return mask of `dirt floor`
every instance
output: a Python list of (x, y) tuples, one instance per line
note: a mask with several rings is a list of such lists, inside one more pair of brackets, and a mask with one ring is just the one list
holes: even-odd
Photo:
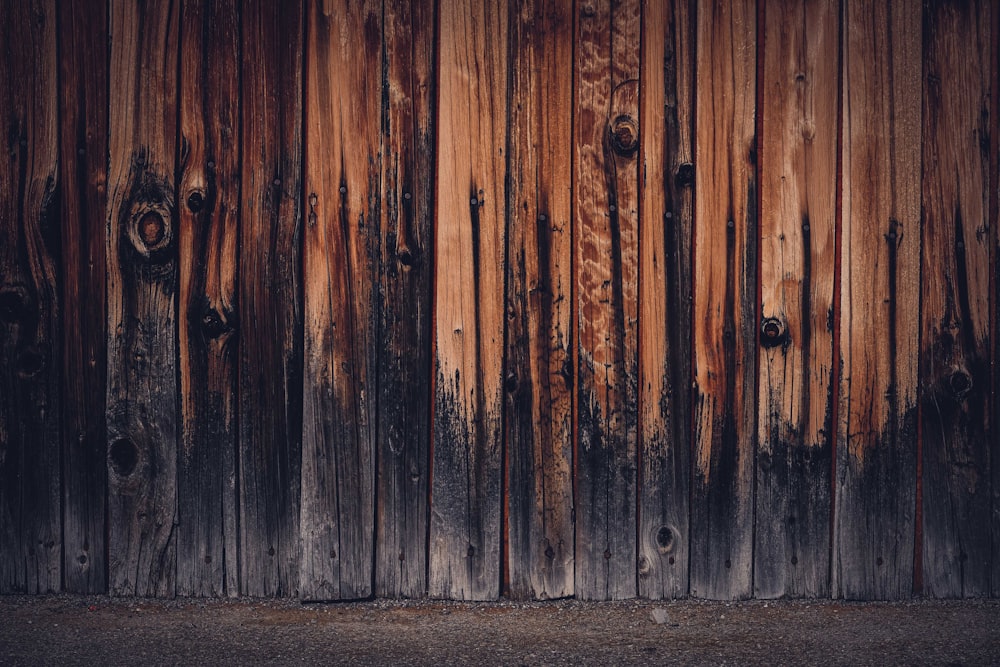
[(887, 665), (892, 664), (977, 665), (1000, 664), (1000, 601), (933, 602), (919, 601), (896, 604), (799, 601), (727, 603), (692, 601), (587, 603), (571, 600), (524, 604), (511, 602), (474, 604), (433, 601), (380, 601), (306, 606), (292, 601), (182, 599), (165, 601), (59, 595), (38, 597), (0, 596), (0, 665), (213, 665), (217, 664), (572, 665), (741, 664)]

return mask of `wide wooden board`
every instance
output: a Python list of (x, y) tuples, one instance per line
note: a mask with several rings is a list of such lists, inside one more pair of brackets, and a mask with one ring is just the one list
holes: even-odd
[(754, 565), (754, 596), (760, 598), (828, 596), (833, 436), (833, 315), (835, 283), (839, 29), (838, 2), (781, 0), (768, 2), (764, 7), (760, 154), (761, 163), (760, 276), (761, 294), (755, 532)]

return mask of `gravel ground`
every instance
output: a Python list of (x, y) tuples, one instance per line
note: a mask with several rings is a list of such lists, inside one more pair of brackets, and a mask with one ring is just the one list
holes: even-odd
[(725, 603), (688, 600), (668, 602), (635, 601), (594, 603), (567, 600), (542, 603), (501, 602), (476, 604), (433, 601), (378, 601), (321, 605), (269, 600), (158, 600), (58, 595), (34, 597), (0, 596), (0, 665), (211, 665), (352, 664), (434, 665), (449, 664), (500, 665), (654, 665), (658, 664), (877, 665), (900, 664), (963, 665), (1000, 664), (1000, 601), (861, 603), (798, 601)]

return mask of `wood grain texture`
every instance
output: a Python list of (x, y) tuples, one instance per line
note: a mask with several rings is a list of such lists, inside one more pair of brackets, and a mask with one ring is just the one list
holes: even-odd
[(636, 556), (637, 410), (638, 222), (639, 68), (640, 6), (637, 0), (619, 3), (589, 2), (577, 8), (575, 65), (574, 172), (575, 266), (577, 346), (576, 572), (575, 591), (583, 599), (622, 599), (636, 595)]
[(382, 3), (308, 2), (305, 91), (307, 224), (304, 237), (305, 340), (300, 593), (304, 599), (350, 599), (367, 597), (372, 594), (374, 529), (374, 423), (376, 399), (376, 276), (379, 266), (380, 218), (380, 124), (382, 57)]
[(105, 291), (108, 130), (108, 44), (107, 5), (74, 0), (58, 4), (59, 97), (73, 102), (61, 105), (59, 120), (62, 304), (62, 398), (63, 402), (62, 453), (63, 589), (72, 593), (95, 594), (107, 592), (105, 521), (107, 478), (105, 413), (106, 393), (107, 316)]
[(754, 566), (754, 596), (760, 598), (797, 597), (823, 597), (829, 594), (829, 576), (833, 395), (833, 297), (835, 278), (835, 234), (837, 163), (839, 18), (838, 3), (831, 0), (780, 0), (767, 3), (764, 10), (760, 155), (761, 161), (761, 295), (758, 415), (758, 442)]
[(572, 115), (572, 79), (565, 74), (572, 69), (572, 2), (523, 2), (511, 11), (511, 38), (512, 102), (509, 111), (509, 141), (507, 305), (508, 327), (505, 377), (509, 562), (509, 594), (518, 598), (551, 599), (573, 594), (574, 567), (572, 450), (573, 446), (571, 306), (571, 124), (564, 121)]
[[(1000, 290), (1000, 221), (1000, 140), (995, 131), (989, 135), (992, 137), (990, 159), (989, 219), (988, 228), (992, 230), (993, 242), (991, 253), (991, 339), (993, 343), (992, 354), (992, 409), (994, 432), (1000, 415)], [(994, 598), (1000, 597), (1000, 452), (995, 444), (989, 452), (992, 471), (992, 522), (991, 593)], [(991, 79), (994, 86), (1000, 86), (1000, 9), (991, 11), (990, 31), (992, 38), (990, 48)], [(990, 97), (989, 116), (994, 119), (1000, 118), (1000, 94), (993, 92)]]
[(301, 5), (273, 0), (253, 0), (243, 4), (241, 109), (242, 123), (241, 207), (239, 217), (238, 322), (242, 323), (239, 342), (239, 447), (238, 470), (240, 581), (242, 594), (258, 596), (294, 596), (298, 594), (300, 476), (302, 425), (302, 298), (301, 294), (303, 21)]
[(178, 326), (180, 389), (182, 421), (178, 473), (177, 594), (214, 597), (239, 594), (238, 537), (236, 484), (237, 416), (237, 257), (240, 162), (239, 102), (240, 14), (236, 3), (228, 1), (186, 0), (182, 5), (180, 96), (179, 273)]
[(694, 419), (695, 429), (692, 501), (691, 595), (716, 599), (746, 598), (752, 594), (753, 492), (756, 421), (756, 349), (757, 203), (755, 166), (756, 4), (747, 0), (732, 3), (700, 2), (697, 9), (695, 206), (694, 371), (695, 380)]
[(433, 110), (435, 95), (434, 27), (435, 17), (432, 3), (409, 0), (389, 0), (385, 5), (382, 122), (381, 247), (380, 259), (379, 340), (376, 349), (378, 372), (378, 417), (376, 421), (376, 490), (375, 595), (382, 597), (419, 597), (427, 591), (427, 545), (430, 488), (431, 304), (431, 275), (435, 140)]
[(933, 597), (982, 597), (990, 593), (991, 539), (986, 527), (991, 517), (990, 464), (991, 444), (997, 439), (990, 402), (990, 260), (993, 242), (989, 233), (990, 195), (990, 149), (996, 133), (996, 120), (990, 121), (990, 97), (997, 94), (990, 58), (993, 3), (938, 0), (924, 4), (922, 224), (920, 398), (922, 453), (922, 573), (924, 594)]
[(108, 466), (109, 585), (111, 594), (172, 596), (175, 590), (176, 544), (178, 411), (176, 299), (177, 285), (177, 217), (175, 206), (176, 141), (177, 137), (178, 3), (155, 0), (136, 2), (114, 0), (111, 5), (110, 26), (111, 47), (110, 88), (108, 224)]
[(921, 15), (919, 2), (877, 3), (849, 0), (844, 5), (842, 127), (840, 359), (832, 592), (835, 597), (869, 599), (908, 597), (912, 591), (917, 420), (916, 402), (919, 320), (920, 213)]
[(0, 127), (3, 159), (0, 165), (0, 592), (43, 593), (61, 590), (62, 546), (60, 502), (61, 334), (59, 219), (56, 186), (58, 178), (56, 3), (37, 0), (0, 3)]
[(694, 40), (694, 3), (690, 0), (676, 0), (668, 3), (650, 2), (643, 4), (642, 40), (640, 210), (639, 423), (640, 475), (638, 551), (639, 596), (653, 599), (687, 596), (690, 540), (691, 362), (691, 259), (693, 223)]
[(435, 302), (435, 342), (429, 590), (431, 596), (464, 599), (493, 599), (499, 595), (500, 573), (502, 425), (503, 403), (504, 298), (506, 137), (508, 68), (507, 61), (508, 6), (506, 0), (457, 0), (441, 4), (439, 22), (436, 200), (434, 266)]

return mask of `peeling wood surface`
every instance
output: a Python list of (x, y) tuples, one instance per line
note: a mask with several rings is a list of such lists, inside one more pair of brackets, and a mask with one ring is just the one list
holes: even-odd
[(242, 145), (238, 304), (239, 339), (238, 470), (240, 584), (243, 595), (266, 596), (294, 596), (298, 594), (300, 476), (302, 431), (302, 309), (301, 242), (303, 219), (302, 184), (302, 125), (303, 9), (293, 2), (287, 5), (271, 0), (253, 0), (244, 4), (242, 19), (241, 129)]
[(376, 478), (375, 595), (390, 597), (420, 597), (427, 589), (427, 542), (430, 478), (431, 290), (433, 241), (434, 163), (435, 137), (433, 107), (435, 96), (434, 6), (418, 0), (387, 0), (384, 7), (384, 58), (382, 88), (382, 151), (380, 284), (377, 355), (378, 377), (378, 416), (376, 426)]
[(510, 152), (507, 202), (509, 221), (507, 277), (507, 366), (505, 370), (509, 585), (510, 595), (517, 598), (550, 599), (571, 596), (574, 591), (572, 361), (571, 291), (571, 124), (564, 122), (572, 108), (572, 79), (565, 74), (572, 69), (573, 18), (571, 2), (548, 3), (538, 0), (511, 9), (511, 51), (512, 87), (509, 114)]
[(990, 467), (991, 445), (997, 438), (990, 397), (990, 302), (990, 262), (993, 240), (989, 232), (990, 190), (997, 188), (990, 175), (990, 134), (997, 131), (995, 118), (991, 120), (990, 97), (998, 93), (990, 64), (992, 13), (997, 11), (995, 3), (937, 1), (925, 3), (923, 62), (923, 134), (921, 295), (920, 411), (923, 470), (935, 472), (924, 476), (922, 486), (922, 592), (933, 597), (983, 597), (990, 593), (991, 535), (982, 528), (991, 522)]
[(828, 0), (805, 3), (787, 0), (767, 3), (764, 12), (760, 154), (761, 162), (761, 292), (757, 461), (754, 569), (754, 597), (824, 597), (828, 594), (833, 398), (833, 309), (837, 167), (837, 125), (839, 26), (838, 3)]
[(752, 594), (753, 492), (756, 409), (757, 217), (755, 121), (757, 22), (755, 3), (744, 1), (731, 3), (699, 2), (697, 14), (694, 273), (694, 458), (692, 482), (691, 595), (727, 599), (747, 598)]
[(428, 589), (431, 596), (464, 599), (491, 599), (499, 595), (502, 443), (504, 315), (506, 132), (508, 68), (507, 55), (508, 6), (506, 0), (460, 0), (440, 4), (439, 28), (435, 245), (434, 253), (435, 331), (432, 482)]
[(59, 3), (57, 21), (59, 45), (59, 97), (75, 103), (61, 106), (59, 123), (61, 235), (62, 371), (62, 417), (63, 585), (67, 592), (90, 594), (103, 593), (107, 587), (105, 519), (107, 479), (105, 417), (106, 394), (107, 315), (105, 294), (108, 121), (107, 7), (82, 0)]
[(676, 0), (665, 3), (650, 2), (644, 5), (642, 45), (640, 183), (640, 311), (639, 322), (640, 476), (638, 552), (638, 595), (653, 599), (682, 597), (688, 594), (690, 522), (691, 381), (691, 322), (693, 190), (695, 11), (693, 0)]
[(176, 167), (179, 4), (156, 0), (136, 2), (111, 2), (110, 27), (111, 47), (110, 88), (108, 216), (108, 383), (107, 416), (109, 483), (109, 587), (113, 594), (171, 596), (175, 593), (176, 554), (178, 408), (176, 302), (177, 288), (177, 217), (174, 178)]
[(916, 479), (917, 397), (921, 231), (919, 178), (921, 105), (921, 6), (917, 1), (877, 4), (850, 0), (844, 5), (842, 125), (841, 273), (839, 387), (832, 588), (834, 597), (872, 599), (909, 597), (912, 588)]
[(631, 2), (596, 2), (577, 7), (574, 95), (574, 219), (578, 226), (574, 244), (575, 321), (577, 337), (576, 400), (577, 417), (576, 500), (576, 595), (586, 599), (622, 599), (636, 595), (637, 362), (638, 261), (637, 252), (638, 216), (639, 75), (640, 3)]
[(61, 323), (58, 205), (57, 201), (58, 157), (56, 29), (56, 2), (5, 2), (0, 8), (0, 91), (0, 132), (3, 160), (0, 164), (0, 591), (43, 593), (61, 590), (62, 546), (60, 509)]

